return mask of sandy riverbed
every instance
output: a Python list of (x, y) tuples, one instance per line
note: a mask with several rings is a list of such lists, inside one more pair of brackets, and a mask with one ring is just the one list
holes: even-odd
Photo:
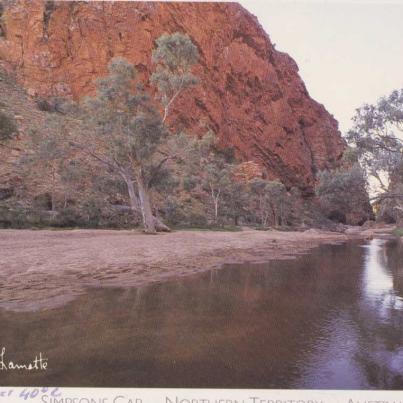
[(289, 232), (244, 230), (240, 232), (210, 232), (180, 231), (152, 236), (130, 231), (94, 230), (38, 231), (26, 230), (0, 230), (0, 308), (18, 311), (22, 311), (52, 308), (66, 303), (85, 291), (88, 286), (102, 287), (111, 286), (125, 287), (130, 286), (141, 286), (220, 267), (225, 262), (263, 261), (275, 259), (292, 258), (322, 243), (342, 242), (353, 236), (359, 236), (316, 231), (298, 232)]

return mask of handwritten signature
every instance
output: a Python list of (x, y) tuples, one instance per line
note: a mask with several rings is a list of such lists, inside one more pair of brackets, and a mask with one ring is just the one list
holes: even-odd
[(41, 352), (31, 361), (26, 363), (14, 363), (16, 362), (6, 360), (5, 356), (7, 348), (3, 347), (0, 354), (0, 371), (18, 370), (33, 371), (43, 371), (47, 370), (48, 364), (48, 359), (44, 357)]

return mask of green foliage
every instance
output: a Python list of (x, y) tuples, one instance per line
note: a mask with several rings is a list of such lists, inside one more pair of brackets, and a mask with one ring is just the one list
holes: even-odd
[(48, 226), (53, 225), (53, 220), (54, 216), (45, 212), (41, 211), (32, 210), (24, 208), (19, 208), (11, 207), (4, 205), (0, 205), (0, 228), (14, 228), (18, 229), (29, 228), (43, 228)]
[(400, 221), (400, 215), (403, 208), (403, 177), (400, 173), (403, 167), (403, 89), (393, 91), (390, 95), (380, 98), (376, 104), (370, 105), (366, 104), (357, 110), (353, 119), (354, 125), (347, 135), (347, 140), (355, 147), (360, 162), (369, 176), (375, 179), (378, 202), (378, 218), (390, 222)]
[(109, 65), (109, 75), (97, 81), (97, 98), (87, 99), (84, 105), (84, 114), (83, 118), (95, 131), (96, 137), (87, 139), (94, 144), (86, 144), (86, 147), (93, 147), (98, 141), (103, 145), (102, 154), (112, 168), (115, 162), (124, 170), (130, 172), (132, 163), (141, 164), (144, 170), (148, 171), (152, 170), (152, 160), (157, 148), (166, 140), (167, 132), (161, 121), (158, 111), (154, 108), (150, 99), (143, 91), (137, 90), (134, 82), (135, 74), (134, 66), (122, 58), (116, 58)]
[[(100, 141), (104, 146), (103, 155), (112, 168), (117, 164), (119, 172), (123, 171), (129, 176), (134, 175), (134, 167), (141, 167), (141, 173), (145, 182), (149, 187), (157, 185), (167, 181), (169, 176), (165, 163), (173, 155), (165, 148), (169, 146), (168, 132), (159, 113), (151, 99), (135, 81), (136, 73), (133, 65), (121, 58), (114, 58), (109, 65), (109, 75), (97, 81), (97, 98), (89, 99), (85, 104), (85, 119), (89, 119), (89, 124), (96, 128), (97, 137), (93, 142)], [(169, 84), (156, 76), (152, 80), (158, 87), (165, 97), (169, 98), (170, 94), (169, 88), (180, 91), (191, 84), (188, 78), (190, 77), (189, 68), (197, 59), (194, 46), (188, 37), (180, 34), (165, 35), (157, 40), (157, 48), (154, 53), (153, 59), (159, 64), (159, 70), (171, 75)]]
[(178, 159), (175, 153), (173, 135), (168, 136), (169, 132), (164, 123), (169, 111), (169, 107), (180, 92), (197, 82), (196, 78), (190, 72), (191, 67), (198, 59), (197, 49), (186, 35), (177, 33), (172, 35), (164, 35), (157, 40), (157, 47), (153, 53), (153, 60), (157, 65), (157, 70), (151, 81), (157, 86), (164, 113), (162, 118), (156, 104), (145, 91), (144, 86), (136, 81), (136, 72), (133, 65), (123, 58), (114, 58), (108, 66), (109, 75), (97, 81), (97, 96), (86, 100), (82, 110), (81, 119), (88, 127), (88, 134), (84, 140), (76, 139), (72, 144), (106, 169), (123, 179), (126, 184), (132, 210), (136, 213), (140, 211), (146, 232), (155, 232), (157, 225), (164, 230), (169, 229), (154, 216), (151, 201), (151, 191), (170, 192), (177, 184), (171, 175), (172, 167)]
[(224, 192), (223, 201), (223, 209), (225, 213), (225, 218), (232, 220), (235, 226), (239, 225), (239, 224), (242, 219), (246, 219), (250, 215), (248, 211), (248, 204), (250, 199), (250, 195), (248, 192), (248, 187), (246, 183), (240, 182), (233, 179), (230, 183), (226, 192)]
[(73, 206), (61, 209), (57, 212), (53, 212), (41, 209), (36, 206), (32, 208), (27, 208), (4, 206), (0, 206), (0, 228), (14, 228), (18, 229), (27, 228), (73, 228), (77, 227), (86, 228), (132, 228), (136, 226), (133, 222), (130, 212), (107, 210), (103, 205), (101, 209), (96, 205), (91, 205), (91, 200), (87, 205), (81, 206)]
[(358, 163), (359, 161), (359, 151), (357, 148), (351, 147), (347, 147), (343, 154), (342, 159), (343, 164), (347, 166), (347, 167), (351, 167), (353, 165)]
[(196, 227), (207, 228), (209, 224), (207, 217), (207, 211), (204, 203), (198, 200), (194, 197), (186, 197), (180, 190), (177, 195), (168, 196), (163, 202), (161, 206), (161, 211), (165, 221), (170, 224), (176, 227)]
[(6, 36), (6, 30), (4, 16), (5, 7), (2, 2), (1, 4), (0, 2), (0, 38)]
[(321, 198), (340, 203), (349, 203), (345, 196), (346, 196), (347, 192), (351, 192), (352, 189), (356, 189), (357, 187), (361, 187), (365, 188), (366, 185), (364, 173), (359, 165), (355, 165), (354, 167), (348, 170), (324, 171), (319, 174), (319, 178), (320, 182), (317, 188), (317, 193)]
[(141, 213), (145, 230), (149, 232), (155, 232), (156, 228), (152, 210), (150, 193), (152, 189), (164, 191), (176, 185), (171, 178), (168, 162), (174, 160), (173, 153), (169, 146), (171, 142), (168, 137), (168, 131), (154, 103), (150, 98), (135, 81), (136, 74), (133, 65), (122, 58), (112, 60), (109, 66), (109, 75), (97, 81), (97, 97), (87, 100), (84, 105), (84, 112), (82, 118), (88, 125), (88, 135), (85, 142), (79, 139), (77, 147), (81, 149), (110, 172), (123, 179), (126, 184), (131, 206), (134, 214)]
[(197, 63), (199, 57), (198, 50), (188, 35), (182, 34), (177, 32), (171, 35), (164, 34), (156, 41), (157, 47), (153, 52), (152, 56), (153, 62), (160, 63), (168, 68), (170, 71), (175, 72), (180, 70), (184, 72), (189, 72), (190, 66)]
[(32, 204), (34, 208), (35, 209), (47, 211), (48, 210), (52, 210), (52, 197), (53, 196), (48, 193), (41, 193), (33, 198), (33, 200)]
[[(32, 180), (32, 186), (37, 189), (35, 197), (46, 194), (50, 195), (52, 210), (56, 211), (61, 221), (68, 223), (83, 222), (99, 225), (106, 206), (114, 203), (123, 207), (125, 201), (129, 200), (135, 221), (141, 212), (145, 229), (154, 233), (156, 226), (165, 227), (154, 215), (157, 210), (152, 207), (152, 191), (159, 201), (159, 194), (166, 196), (173, 193), (179, 182), (171, 174), (181, 162), (180, 151), (187, 140), (181, 135), (170, 134), (164, 123), (169, 111), (169, 107), (177, 96), (184, 90), (198, 81), (192, 74), (191, 67), (198, 61), (198, 51), (188, 36), (178, 33), (171, 35), (162, 35), (152, 56), (157, 70), (151, 81), (157, 86), (162, 104), (158, 105), (145, 90), (147, 86), (138, 82), (134, 66), (123, 58), (112, 59), (108, 67), (108, 76), (96, 80), (97, 93), (95, 97), (86, 99), (80, 106), (64, 102), (53, 105), (53, 100), (47, 100), (39, 105), (44, 110), (61, 112), (50, 117), (44, 126), (31, 131), (31, 152), (26, 153), (21, 160), (25, 177)], [(49, 208), (48, 200), (42, 203), (36, 200), (41, 208)], [(31, 177), (32, 172), (41, 173), (41, 179)], [(122, 199), (122, 183), (125, 188), (126, 195)], [(118, 186), (106, 184), (112, 180)]]
[(217, 137), (211, 132), (209, 132), (200, 139), (195, 138), (189, 141), (189, 145), (186, 151), (186, 173), (184, 181), (184, 187), (193, 194), (204, 193), (208, 201), (210, 212), (216, 224), (222, 217), (222, 212), (225, 207), (224, 201), (234, 197), (234, 164), (229, 163), (222, 153), (217, 152)]
[(289, 200), (290, 196), (282, 183), (277, 181), (269, 181), (261, 179), (256, 179), (250, 182), (250, 191), (252, 195), (252, 204), (255, 215), (255, 220), (264, 228), (268, 226), (272, 226), (276, 227), (288, 224), (291, 211), (290, 210)]
[(186, 218), (183, 207), (179, 202), (179, 201), (173, 198), (168, 198), (165, 203), (164, 208), (164, 215), (166, 222), (172, 225), (176, 226), (185, 222)]
[(403, 89), (392, 92), (389, 96), (381, 98), (376, 104), (372, 105), (366, 104), (357, 110), (353, 120), (354, 124), (352, 129), (347, 133), (347, 140), (355, 147), (360, 159), (360, 162), (370, 175), (377, 180), (383, 191), (387, 191), (388, 184), (385, 181), (384, 176), (392, 176), (394, 172), (403, 162), (403, 142), (402, 138), (403, 130)]
[(401, 237), (403, 237), (403, 228), (396, 228), (393, 232), (394, 235)]
[(183, 186), (185, 191), (189, 192), (193, 190), (197, 185), (198, 181), (196, 176), (188, 176), (183, 179)]
[(192, 211), (187, 215), (186, 219), (185, 224), (191, 226), (191, 227), (208, 228), (209, 224), (207, 216), (204, 212)]
[(341, 169), (333, 171), (324, 171), (319, 174), (319, 183), (316, 189), (317, 194), (321, 203), (322, 207), (329, 218), (345, 223), (347, 219), (347, 215), (354, 211), (362, 211), (364, 205), (368, 205), (368, 194), (366, 189), (367, 183), (365, 173), (359, 164), (355, 164), (350, 169)]
[(180, 33), (175, 33), (171, 35), (163, 35), (156, 41), (157, 47), (153, 52), (152, 59), (157, 66), (156, 70), (151, 77), (151, 83), (157, 87), (160, 95), (161, 102), (164, 108), (164, 113), (163, 122), (167, 118), (170, 106), (181, 92), (185, 89), (197, 84), (199, 79), (191, 73), (191, 67), (198, 62), (199, 56), (198, 50), (191, 40), (188, 36)]
[[(5, 225), (23, 225), (19, 220), (22, 215), (32, 217), (24, 223), (28, 226), (35, 222), (40, 226), (71, 227), (75, 226), (100, 228), (113, 227), (126, 228), (139, 224), (140, 220), (153, 231), (152, 227), (160, 217), (171, 225), (212, 229), (239, 230), (238, 224), (257, 224), (262, 227), (285, 227), (294, 223), (294, 201), (298, 198), (279, 181), (255, 180), (248, 183), (237, 178), (237, 163), (233, 149), (220, 147), (215, 134), (211, 132), (200, 138), (179, 133), (171, 133), (166, 123), (170, 108), (181, 93), (199, 82), (191, 71), (199, 56), (198, 50), (187, 35), (178, 33), (158, 38), (152, 57), (156, 70), (150, 81), (158, 90), (155, 100), (147, 91), (148, 83), (139, 83), (134, 65), (122, 58), (112, 59), (108, 67), (108, 75), (96, 81), (97, 96), (87, 99), (79, 105), (65, 103), (54, 105), (48, 101), (42, 105), (46, 110), (62, 112), (49, 114), (44, 126), (31, 132), (31, 151), (23, 156), (24, 176), (35, 192), (26, 197), (29, 201), (25, 210), (9, 209), (7, 213), (12, 215)], [(353, 163), (349, 156), (345, 153), (346, 163)]]
[[(232, 223), (236, 225), (243, 224), (258, 224), (265, 227), (271, 226), (282, 227), (296, 223), (294, 206), (301, 197), (293, 192), (289, 192), (282, 183), (275, 181), (268, 181), (261, 179), (255, 179), (248, 183), (237, 178), (237, 166), (232, 152), (222, 152), (217, 143), (217, 138), (212, 131), (200, 138), (192, 138), (182, 145), (182, 158), (186, 161), (181, 167), (180, 175), (182, 191), (189, 194), (189, 203), (183, 200), (176, 199), (174, 208), (165, 208), (167, 215), (174, 215), (175, 219), (168, 219), (176, 225), (194, 225), (199, 218), (203, 218), (204, 224), (201, 226), (220, 226)], [(205, 210), (196, 207), (199, 203), (205, 206)], [(182, 214), (177, 214), (179, 210)]]
[(8, 115), (4, 112), (0, 111), (0, 141), (5, 141), (10, 140), (16, 135), (18, 131), (16, 123), (13, 117), (12, 117)]
[(41, 98), (37, 99), (36, 103), (39, 110), (46, 112), (53, 113), (58, 112), (64, 114), (66, 113), (65, 109), (66, 105), (70, 102), (62, 98), (56, 97), (51, 97), (49, 98)]
[(67, 135), (66, 121), (60, 116), (52, 115), (45, 122), (41, 128), (32, 128), (29, 132), (29, 145), (18, 161), (17, 167), (19, 174), (28, 185), (31, 190), (26, 197), (31, 199), (34, 206), (41, 205), (40, 199), (49, 197), (49, 203), (44, 203), (40, 208), (56, 211), (59, 204), (64, 204), (64, 200), (71, 191), (69, 184), (64, 178), (68, 172), (69, 158), (71, 158), (71, 153), (64, 139)]
[(392, 223), (403, 224), (403, 181), (398, 177), (390, 190), (391, 191), (381, 195), (378, 204), (377, 219), (387, 223)]

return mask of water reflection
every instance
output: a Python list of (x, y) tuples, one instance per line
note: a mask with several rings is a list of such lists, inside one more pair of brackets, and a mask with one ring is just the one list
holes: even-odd
[(49, 369), (46, 374), (0, 373), (0, 384), (27, 385), (35, 384), (75, 386), (205, 387), (291, 388), (372, 388), (403, 389), (403, 370), (402, 249), (397, 243), (374, 240), (363, 248), (356, 244), (320, 247), (310, 254), (295, 260), (259, 265), (236, 265), (180, 280), (138, 289), (95, 289), (62, 308), (28, 314), (0, 311), (0, 345), (6, 346), (9, 355), (16, 361), (26, 361), (41, 350), (49, 359)]
[[(364, 246), (367, 250), (364, 265), (365, 269), (363, 285), (365, 297), (365, 302), (376, 306), (381, 317), (386, 318), (393, 314), (394, 309), (400, 310), (403, 309), (403, 298), (398, 295), (397, 290), (394, 289), (394, 276), (390, 269), (388, 262), (388, 248), (385, 247), (386, 240), (380, 239), (374, 239), (369, 244)], [(395, 241), (396, 254), (399, 254), (399, 245)], [(401, 261), (403, 265), (403, 256)]]
[(403, 270), (403, 249), (400, 242), (375, 239), (366, 246), (366, 256), (364, 268), (363, 298), (360, 304), (360, 327), (363, 347), (361, 354), (357, 354), (357, 359), (361, 362), (370, 385), (375, 387), (380, 383), (389, 388), (397, 388), (403, 375), (403, 295), (397, 286)]

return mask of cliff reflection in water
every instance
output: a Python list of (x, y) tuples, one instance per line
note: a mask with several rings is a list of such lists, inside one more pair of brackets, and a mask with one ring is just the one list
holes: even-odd
[(366, 245), (353, 244), (321, 247), (295, 260), (275, 262), (259, 265), (232, 265), (219, 270), (141, 289), (96, 289), (62, 308), (27, 314), (1, 311), (0, 344), (6, 346), (9, 355), (16, 361), (26, 361), (41, 350), (49, 360), (49, 371), (32, 374), (14, 372), (0, 373), (0, 384), (27, 385), (31, 384), (79, 386), (291, 388), (356, 388), (403, 389), (403, 307), (402, 303), (403, 247), (397, 243), (374, 240)]

